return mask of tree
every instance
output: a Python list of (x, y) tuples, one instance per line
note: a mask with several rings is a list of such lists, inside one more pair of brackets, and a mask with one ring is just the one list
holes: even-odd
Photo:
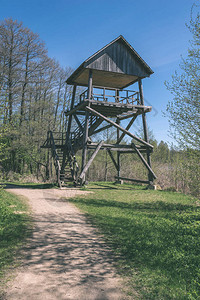
[(40, 168), (47, 169), (43, 171), (43, 175), (48, 168), (47, 157), (46, 151), (41, 151), (40, 147), (45, 140), (48, 130), (64, 131), (65, 127), (64, 111), (68, 108), (71, 91), (71, 87), (66, 85), (65, 81), (72, 71), (70, 68), (63, 69), (55, 59), (49, 58), (45, 44), (41, 40), (38, 34), (34, 33), (20, 22), (9, 19), (0, 22), (0, 167), (4, 174), (9, 174), (10, 171), (22, 174), (26, 173), (37, 174), (41, 173)]
[(194, 4), (191, 11), (191, 17), (190, 24), (187, 26), (193, 36), (192, 40), (190, 43), (190, 47), (188, 50), (188, 55), (186, 59), (182, 59), (180, 66), (180, 72), (176, 71), (172, 78), (171, 83), (166, 83), (166, 87), (173, 95), (173, 100), (168, 102), (167, 110), (167, 114), (174, 138), (178, 141), (179, 145), (185, 147), (191, 147), (200, 150), (200, 16), (199, 11), (195, 13), (195, 9), (199, 8)]

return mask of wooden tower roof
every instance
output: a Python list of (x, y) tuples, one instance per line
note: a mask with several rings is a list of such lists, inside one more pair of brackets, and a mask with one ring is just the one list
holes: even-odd
[(153, 72), (151, 68), (147, 64), (133, 48), (125, 39), (121, 34), (120, 36), (111, 42), (94, 54), (84, 61), (73, 73), (67, 80), (67, 84), (76, 84), (82, 86), (88, 86), (88, 81), (89, 69), (93, 69), (93, 85), (103, 87), (124, 88), (132, 84), (138, 80), (138, 78), (142, 78), (149, 77)]

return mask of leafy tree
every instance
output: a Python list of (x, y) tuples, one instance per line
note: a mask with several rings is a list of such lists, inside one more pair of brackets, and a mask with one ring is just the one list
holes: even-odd
[(191, 12), (191, 17), (190, 24), (187, 26), (191, 33), (192, 33), (193, 37), (190, 43), (190, 47), (188, 50), (188, 55), (186, 59), (182, 59), (180, 66), (180, 72), (176, 71), (172, 78), (171, 83), (166, 83), (167, 88), (173, 95), (173, 100), (168, 102), (167, 110), (167, 114), (174, 137), (182, 147), (187, 146), (200, 150), (200, 16), (199, 12), (195, 12), (195, 9), (199, 9), (197, 5), (193, 5)]
[(46, 47), (37, 34), (33, 33), (30, 29), (24, 27), (22, 23), (11, 19), (6, 19), (0, 23), (0, 166), (4, 174), (8, 174), (10, 171), (22, 174), (27, 173), (37, 174), (40, 173), (40, 168), (48, 168), (47, 157), (46, 151), (41, 151), (40, 147), (45, 140), (46, 136), (48, 130), (64, 131), (65, 127), (65, 123), (64, 112), (68, 106), (71, 93), (71, 87), (66, 85), (65, 81), (72, 71), (70, 68), (63, 69), (55, 59), (49, 58)]

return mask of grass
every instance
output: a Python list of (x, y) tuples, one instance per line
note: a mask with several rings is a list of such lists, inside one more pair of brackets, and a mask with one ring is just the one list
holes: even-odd
[(179, 193), (160, 191), (146, 190), (142, 187), (131, 185), (117, 185), (105, 183), (93, 183), (84, 189), (95, 192), (84, 196), (80, 196), (69, 200), (74, 203), (83, 211), (87, 213), (93, 223), (97, 225), (105, 235), (107, 241), (118, 256), (118, 267), (122, 275), (128, 275), (130, 286), (139, 293), (138, 299), (191, 299), (200, 299), (200, 208), (198, 200)]
[(26, 237), (27, 237), (30, 226), (30, 218), (27, 213), (28, 207), (25, 201), (18, 197), (0, 188), (0, 280), (5, 273), (5, 272), (15, 261), (17, 251), (22, 244)]

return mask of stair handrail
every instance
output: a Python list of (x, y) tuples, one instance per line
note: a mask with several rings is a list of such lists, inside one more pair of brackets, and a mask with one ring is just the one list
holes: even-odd
[(59, 186), (61, 187), (60, 175), (61, 169), (61, 168), (58, 155), (57, 152), (54, 139), (52, 131), (48, 131), (48, 137), (49, 135), (48, 139), (49, 137), (51, 147), (52, 155), (54, 159), (54, 163), (56, 170), (57, 174), (57, 178)]

